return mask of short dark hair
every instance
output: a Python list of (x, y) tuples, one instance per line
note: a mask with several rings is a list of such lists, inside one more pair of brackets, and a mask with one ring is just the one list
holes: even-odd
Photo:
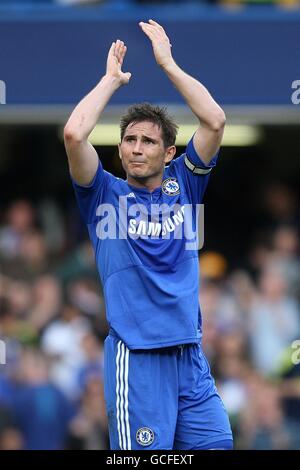
[(140, 104), (135, 104), (129, 107), (126, 113), (121, 118), (120, 122), (121, 138), (121, 142), (129, 124), (134, 123), (145, 121), (149, 121), (153, 123), (158, 125), (162, 132), (162, 136), (165, 148), (166, 148), (175, 144), (178, 129), (177, 125), (168, 113), (166, 107), (155, 106), (145, 102)]

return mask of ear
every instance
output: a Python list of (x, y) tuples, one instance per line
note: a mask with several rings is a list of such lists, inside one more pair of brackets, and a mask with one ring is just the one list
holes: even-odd
[(119, 142), (118, 147), (119, 158), (122, 160), (121, 148), (121, 144)]
[(176, 148), (174, 144), (173, 146), (171, 146), (167, 147), (165, 154), (164, 161), (165, 163), (169, 163), (173, 158), (174, 157), (176, 152)]

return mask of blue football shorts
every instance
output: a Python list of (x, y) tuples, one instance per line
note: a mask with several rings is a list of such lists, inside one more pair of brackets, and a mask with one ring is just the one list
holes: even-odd
[(113, 336), (108, 336), (105, 341), (105, 378), (104, 389), (109, 428), (110, 446), (113, 450), (146, 450), (159, 449), (168, 450), (233, 449), (233, 440), (228, 416), (211, 375), (209, 365), (199, 344), (195, 344), (148, 350), (129, 350), (121, 340)]

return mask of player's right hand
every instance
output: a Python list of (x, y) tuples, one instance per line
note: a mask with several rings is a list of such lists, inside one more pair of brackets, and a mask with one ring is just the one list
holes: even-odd
[(131, 73), (126, 71), (126, 73), (122, 71), (122, 66), (123, 62), (127, 49), (127, 48), (123, 41), (118, 40), (112, 43), (108, 54), (106, 71), (106, 75), (108, 75), (118, 79), (121, 85), (127, 84), (131, 77)]

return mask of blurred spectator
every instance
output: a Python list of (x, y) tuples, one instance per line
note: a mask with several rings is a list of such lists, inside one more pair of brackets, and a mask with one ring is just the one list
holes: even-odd
[(227, 268), (227, 263), (225, 258), (221, 254), (214, 252), (205, 252), (202, 254), (200, 254), (199, 263), (199, 267), (202, 279), (206, 279), (215, 280), (222, 279), (225, 275)]
[(56, 274), (62, 282), (67, 283), (72, 280), (85, 277), (93, 279), (99, 279), (95, 264), (94, 252), (91, 245), (89, 241), (83, 241), (80, 245), (76, 247), (75, 251), (68, 256), (64, 258), (62, 262), (57, 265), (56, 270)]
[(107, 420), (104, 403), (103, 388), (103, 383), (99, 378), (95, 377), (88, 381), (82, 398), (80, 408), (77, 414), (73, 420), (70, 427), (69, 444), (69, 448), (73, 449), (82, 450), (90, 449), (95, 450), (102, 450), (108, 448), (108, 443)]
[(38, 209), (39, 218), (41, 223), (41, 226), (45, 235), (45, 241), (48, 248), (52, 255), (55, 254), (59, 254), (63, 249), (66, 242), (65, 237), (64, 223), (63, 216), (57, 205), (53, 201), (49, 199), (45, 199), (39, 204)]
[(264, 227), (268, 229), (273, 229), (284, 224), (296, 226), (299, 224), (299, 210), (297, 202), (297, 197), (294, 191), (290, 188), (283, 184), (278, 182), (278, 183), (269, 184), (259, 196), (261, 199), (260, 203), (261, 215), (260, 227)]
[(86, 388), (89, 382), (97, 377), (101, 382), (103, 379), (103, 372), (104, 368), (103, 355), (103, 350), (102, 346), (94, 334), (88, 333), (82, 340), (82, 347), (84, 354), (84, 362), (82, 366), (78, 369), (78, 381), (81, 392)]
[(0, 229), (0, 257), (11, 259), (21, 254), (21, 247), (24, 236), (32, 231), (36, 225), (36, 218), (34, 210), (30, 203), (25, 200), (18, 200), (13, 202), (7, 211), (4, 217), (4, 221), (5, 225)]
[(52, 358), (52, 363), (50, 371), (50, 376), (52, 380), (70, 399), (74, 400), (78, 399), (79, 389), (76, 378), (78, 369), (84, 362), (84, 353), (81, 346), (82, 341), (84, 336), (89, 332), (90, 328), (89, 322), (82, 316), (78, 308), (70, 304), (64, 304), (62, 308), (61, 317), (55, 320), (45, 329), (41, 339), (41, 346), (43, 351)]
[(34, 283), (32, 289), (32, 306), (28, 318), (29, 323), (33, 326), (38, 333), (41, 334), (45, 327), (59, 314), (62, 303), (62, 291), (60, 283), (55, 277), (46, 274), (46, 275), (38, 277)]
[(283, 353), (290, 343), (300, 335), (300, 321), (299, 308), (297, 302), (292, 296), (288, 294), (288, 288), (287, 281), (284, 277), (282, 269), (275, 265), (269, 265), (261, 274), (259, 284), (259, 290), (257, 298), (250, 310), (250, 339), (253, 361), (258, 370), (267, 375), (274, 373), (278, 367)]
[(296, 422), (298, 426), (298, 431), (300, 434), (300, 337), (291, 346), (287, 348), (283, 357), (279, 368), (277, 372), (280, 385), (279, 389), (282, 402), (283, 409), (286, 416), (289, 419)]
[(1, 432), (0, 433), (0, 451), (3, 450), (12, 450), (10, 451), (19, 450), (23, 450), (24, 448), (24, 440), (22, 435), (20, 431), (17, 429), (13, 427), (7, 427)]
[(4, 294), (9, 304), (11, 310), (16, 318), (21, 319), (26, 318), (31, 306), (32, 292), (31, 285), (27, 282), (23, 280), (15, 279), (9, 281), (6, 285), (5, 293)]
[(98, 336), (104, 341), (104, 340), (108, 333), (108, 326), (105, 314), (105, 309), (104, 300), (102, 294), (102, 290), (99, 282), (92, 279), (82, 278), (73, 281), (67, 285), (67, 294), (72, 304), (77, 306), (83, 314), (85, 314), (88, 319), (90, 324), (94, 331), (96, 331)]
[(40, 231), (32, 231), (25, 234), (22, 240), (20, 247), (20, 254), (21, 260), (20, 260), (23, 264), (23, 269), (30, 274), (34, 275), (38, 275), (44, 273), (47, 269), (49, 265), (49, 261), (47, 258), (47, 247), (45, 238)]
[(220, 348), (217, 361), (216, 362), (217, 367), (214, 372), (217, 380), (218, 389), (229, 415), (232, 428), (235, 436), (237, 435), (240, 415), (245, 407), (247, 406), (247, 399), (246, 378), (250, 371), (250, 366), (248, 362), (237, 354), (237, 355), (222, 356), (222, 348)]
[(272, 257), (282, 269), (283, 275), (287, 282), (289, 292), (300, 300), (300, 271), (299, 248), (299, 234), (295, 227), (290, 225), (282, 225), (277, 228), (273, 235), (272, 242)]
[(85, 278), (81, 278), (73, 281), (68, 286), (67, 290), (70, 301), (75, 305), (84, 313), (92, 317), (96, 315), (100, 315), (103, 310), (103, 304), (102, 300), (99, 295), (99, 286), (94, 280), (90, 280)]
[(300, 448), (300, 437), (299, 428), (292, 422), (287, 419), (284, 415), (280, 401), (280, 395), (276, 387), (257, 376), (253, 375), (248, 384), (247, 406), (243, 410), (241, 418), (241, 446), (245, 449), (268, 450), (276, 450), (283, 449), (288, 450)]
[(18, 337), (21, 329), (20, 326), (20, 322), (17, 320), (12, 311), (9, 304), (5, 298), (0, 298), (0, 335), (1, 341), (3, 341), (5, 345), (5, 365), (8, 366), (1, 369), (2, 374), (13, 374), (15, 370), (18, 366), (22, 350), (20, 341)]
[(9, 409), (9, 408), (12, 403), (13, 396), (13, 391), (12, 384), (6, 376), (5, 374), (0, 374), (0, 408), (1, 406), (0, 415), (0, 429), (1, 429), (3, 421), (7, 421), (7, 415), (8, 417), (6, 410)]
[(16, 389), (16, 396), (14, 406), (14, 410), (16, 422), (24, 437), (25, 443), (25, 449), (36, 450), (47, 450), (64, 449), (69, 422), (73, 414), (73, 410), (69, 402), (58, 388), (49, 381), (49, 366), (46, 358), (40, 351), (26, 350), (23, 353), (18, 378), (18, 385)]
[(50, 255), (49, 247), (47, 243), (47, 238), (41, 230), (39, 226), (43, 218), (41, 216), (38, 224), (36, 211), (28, 201), (24, 200), (17, 200), (12, 203), (4, 216), (4, 226), (0, 227), (0, 268), (2, 272), (8, 276), (29, 280), (38, 275), (43, 273), (52, 268), (55, 261)]

